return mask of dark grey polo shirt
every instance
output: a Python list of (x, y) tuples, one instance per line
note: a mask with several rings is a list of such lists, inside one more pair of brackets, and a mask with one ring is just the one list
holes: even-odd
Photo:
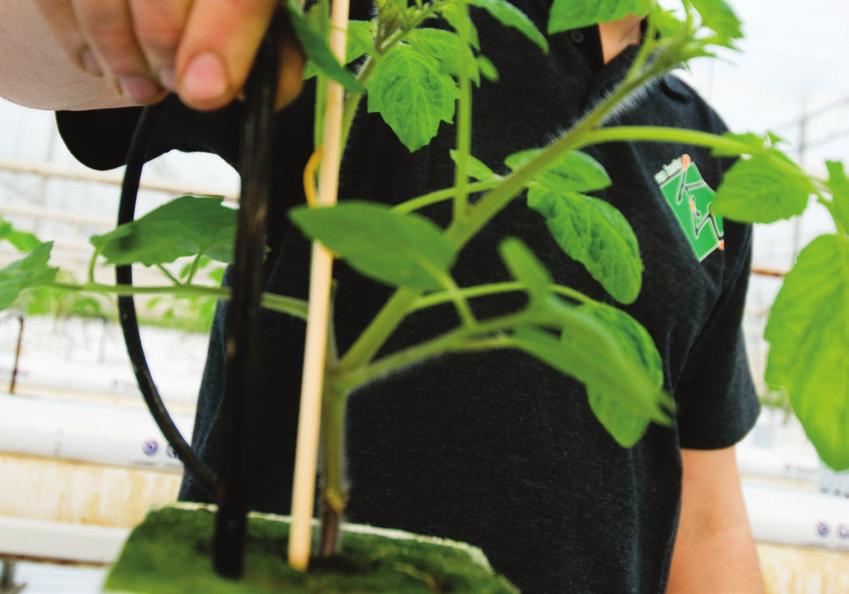
[[(730, 163), (696, 147), (675, 144), (615, 143), (588, 149), (609, 171), (615, 185), (598, 195), (625, 213), (636, 233), (646, 267), (640, 299), (625, 309), (644, 324), (657, 343), (664, 365), (665, 386), (678, 400), (678, 416), (672, 429), (653, 425), (634, 449), (621, 449), (592, 416), (583, 386), (516, 351), (461, 355), (432, 362), (363, 389), (351, 401), (348, 419), (349, 472), (352, 483), (349, 520), (468, 541), (483, 548), (497, 570), (511, 578), (525, 594), (663, 592), (681, 503), (681, 448), (711, 449), (731, 446), (748, 432), (759, 412), (743, 348), (741, 325), (750, 262), (751, 228), (725, 221), (721, 249), (697, 255), (660, 185), (686, 155), (713, 189)], [(595, 27), (550, 36), (551, 54), (544, 55), (522, 37), (475, 10), (483, 51), (498, 67), (502, 80), (475, 90), (473, 154), (496, 169), (512, 151), (545, 145), (610, 90), (633, 59), (635, 47), (603, 66)], [(304, 339), (304, 323), (268, 311), (263, 317), (262, 411), (253, 417), (253, 464), (247, 478), (256, 509), (288, 513)], [(410, 155), (380, 118), (360, 111), (355, 122), (342, 168), (341, 197), (393, 203), (452, 184), (454, 129), (444, 125), (433, 144)], [(306, 298), (309, 244), (286, 220), (285, 209), (304, 200), (300, 175), (311, 150), (312, 90), (308, 87), (300, 99), (278, 117), (278, 157), (267, 290)], [(550, 236), (541, 217), (526, 206), (523, 197), (515, 200), (463, 251), (453, 272), (462, 286), (509, 279), (495, 248), (507, 234), (521, 237), (549, 267), (556, 279), (605, 302), (611, 299), (580, 265), (566, 257)], [(663, 125), (722, 133), (722, 121), (697, 93), (674, 76), (665, 77), (619, 114), (611, 124)], [(235, 163), (240, 106), (205, 115), (191, 113), (171, 99), (153, 155), (172, 149), (214, 152)], [(137, 110), (58, 115), (67, 144), (84, 163), (104, 169), (122, 163)], [(339, 262), (336, 324), (340, 349), (347, 348), (391, 293), (389, 288), (361, 278)], [(221, 315), (213, 330), (198, 410), (193, 444), (214, 468), (218, 465), (223, 348)], [(458, 321), (448, 306), (411, 315), (385, 348), (387, 352), (441, 333)], [(476, 315), (485, 318), (521, 304), (521, 296), (503, 296), (473, 303)], [(533, 0), (516, 1), (544, 30), (546, 11)], [(448, 220), (451, 208), (446, 203), (423, 211), (442, 225)], [(190, 479), (182, 489), (183, 498), (203, 498)]]

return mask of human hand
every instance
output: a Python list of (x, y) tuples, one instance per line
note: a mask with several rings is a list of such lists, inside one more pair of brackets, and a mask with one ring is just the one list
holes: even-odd
[[(35, 0), (44, 18), (72, 61), (93, 76), (105, 77), (120, 94), (133, 104), (142, 105), (158, 102), (170, 91), (176, 91), (187, 106), (200, 110), (214, 110), (225, 106), (241, 94), (257, 51), (279, 2), (273, 0)], [(282, 107), (294, 100), (301, 90), (304, 57), (293, 35), (287, 34), (281, 44), (281, 66), (277, 106)]]

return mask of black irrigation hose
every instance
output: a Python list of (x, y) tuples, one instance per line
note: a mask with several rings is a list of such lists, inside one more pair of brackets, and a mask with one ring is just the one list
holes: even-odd
[(281, 12), (274, 21), (259, 50), (254, 68), (246, 86), (246, 114), (241, 131), (239, 172), (242, 181), (234, 266), (231, 272), (232, 295), (226, 322), (227, 356), (223, 408), (223, 418), (227, 420), (223, 437), (225, 460), (224, 470), (226, 477), (220, 499), (213, 541), (213, 559), (218, 574), (233, 578), (241, 577), (243, 570), (248, 495), (243, 471), (250, 465), (250, 448), (246, 447), (250, 432), (249, 421), (260, 411), (250, 409), (257, 406), (259, 359), (260, 302), (264, 281), (266, 222), (271, 191), (275, 114), (279, 66), (279, 37), (283, 24), (287, 24)]
[[(219, 505), (212, 546), (214, 567), (219, 574), (233, 578), (242, 577), (248, 504), (243, 470), (250, 463), (245, 442), (249, 433), (247, 410), (256, 392), (257, 353), (260, 301), (264, 282), (263, 265), (265, 253), (266, 221), (271, 185), (275, 106), (278, 85), (280, 32), (287, 21), (278, 15), (260, 47), (256, 63), (246, 86), (246, 113), (241, 136), (240, 172), (242, 181), (234, 264), (231, 274), (232, 294), (226, 321), (225, 338), (227, 357), (225, 369), (223, 448), (225, 481), (219, 480), (205, 463), (201, 461), (181, 435), (163, 403), (148, 366), (140, 336), (133, 296), (118, 297), (120, 320), (128, 352), (141, 393), (156, 423), (187, 471)], [(118, 220), (119, 225), (133, 222), (142, 169), (162, 109), (161, 104), (144, 108), (131, 142), (122, 189)], [(124, 265), (116, 268), (117, 283), (132, 286), (132, 267)]]
[[(118, 306), (121, 325), (127, 349), (139, 388), (146, 404), (157, 425), (178, 458), (182, 461), (186, 470), (213, 499), (217, 499), (220, 489), (220, 482), (210, 468), (200, 460), (182, 436), (169, 414), (151, 374), (141, 340), (133, 296), (118, 296)], [(150, 145), (161, 110), (161, 104), (144, 108), (133, 135), (127, 158), (127, 164), (122, 186), (118, 218), (118, 226), (133, 221), (142, 170), (145, 162), (145, 156)], [(132, 267), (128, 265), (116, 266), (116, 280), (119, 285), (132, 285)]]

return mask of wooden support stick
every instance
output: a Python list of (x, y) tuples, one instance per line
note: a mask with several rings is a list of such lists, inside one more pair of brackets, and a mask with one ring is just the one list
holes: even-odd
[[(321, 412), (321, 402), (325, 369), (329, 321), (333, 255), (322, 245), (314, 241), (312, 254), (309, 305), (293, 490), (291, 527), (288, 556), (290, 565), (297, 570), (306, 571), (310, 557)], [(339, 171), (343, 147), (341, 143), (344, 90), (337, 82), (330, 80), (327, 85), (327, 96), (319, 180), (318, 206), (332, 205), (337, 201)], [(331, 15), (330, 48), (341, 64), (345, 62), (349, 0), (334, 0)]]

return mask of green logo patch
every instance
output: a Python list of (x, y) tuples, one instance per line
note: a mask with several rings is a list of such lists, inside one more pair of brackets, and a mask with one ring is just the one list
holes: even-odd
[(698, 260), (702, 261), (715, 251), (725, 249), (723, 218), (714, 214), (711, 207), (716, 193), (707, 185), (690, 156), (685, 154), (666, 166), (656, 174), (655, 179), (680, 225)]

